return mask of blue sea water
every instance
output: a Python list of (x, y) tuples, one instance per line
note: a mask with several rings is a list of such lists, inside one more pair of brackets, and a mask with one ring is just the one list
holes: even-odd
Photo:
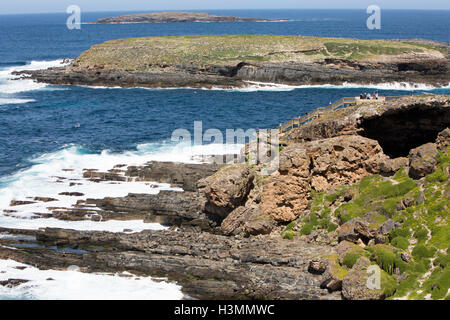
[[(280, 123), (342, 97), (359, 95), (361, 88), (303, 88), (287, 91), (256, 91), (252, 92), (191, 90), (97, 89), (77, 86), (71, 87), (22, 88), (10, 90), (3, 77), (3, 87), (0, 85), (0, 176), (8, 175), (30, 165), (29, 158), (53, 151), (70, 144), (81, 146), (92, 152), (100, 152), (106, 149), (116, 152), (135, 149), (138, 144), (163, 141), (169, 138), (172, 131), (177, 128), (192, 129), (193, 120), (201, 120), (205, 129), (275, 127)], [(368, 16), (363, 10), (228, 10), (224, 11), (208, 11), (214, 14), (220, 14), (290, 20), (286, 22), (265, 23), (257, 22), (218, 23), (139, 24), (105, 25), (88, 24), (100, 18), (124, 13), (83, 13), (81, 30), (67, 30), (65, 23), (67, 14), (13, 15), (0, 15), (0, 69), (4, 70), (36, 61), (45, 61), (78, 56), (92, 45), (117, 38), (163, 35), (198, 34), (278, 34), (347, 37), (368, 39), (381, 38), (422, 38), (449, 42), (450, 11), (382, 11), (382, 30), (367, 30), (365, 22)], [(412, 94), (421, 91), (379, 90), (382, 95)]]
[[(105, 88), (92, 88), (81, 86), (46, 86), (27, 81), (11, 81), (11, 71), (55, 64), (55, 60), (77, 57), (92, 45), (118, 38), (165, 35), (200, 34), (274, 34), (346, 37), (366, 39), (419, 38), (450, 42), (450, 11), (411, 11), (383, 10), (382, 15), (382, 30), (369, 31), (366, 27), (367, 14), (361, 10), (229, 10), (207, 12), (215, 14), (290, 20), (285, 22), (268, 22), (144, 24), (98, 25), (89, 23), (103, 17), (122, 14), (126, 12), (82, 13), (82, 30), (68, 30), (65, 25), (67, 14), (0, 15), (0, 226), (33, 227), (47, 226), (49, 222), (37, 222), (33, 220), (13, 219), (1, 213), (9, 204), (9, 200), (30, 195), (51, 196), (67, 190), (64, 184), (58, 189), (49, 178), (67, 167), (83, 168), (94, 164), (108, 169), (122, 161), (145, 159), (147, 154), (157, 158), (164, 153), (163, 160), (177, 160), (181, 157), (170, 149), (170, 137), (174, 129), (183, 128), (193, 131), (193, 121), (202, 121), (203, 129), (216, 128), (223, 132), (227, 129), (272, 128), (292, 118), (346, 96), (357, 96), (363, 91), (373, 91), (377, 89), (356, 87), (312, 87), (292, 88), (281, 86), (269, 89), (237, 90), (209, 90), (177, 89), (165, 90)], [(450, 93), (450, 89), (400, 89), (393, 86), (378, 90), (380, 95), (409, 95), (423, 92)], [(114, 185), (97, 187), (86, 185), (87, 196), (98, 197), (129, 191), (114, 189)], [(27, 290), (2, 296), (0, 291), (0, 299), (45, 298), (45, 285), (41, 284), (44, 292), (35, 292), (31, 296)], [(116, 231), (126, 228), (122, 225), (108, 226)], [(67, 292), (66, 287), (62, 286), (56, 293)], [(168, 297), (179, 298), (179, 294), (175, 292)], [(75, 228), (75, 224), (69, 222), (69, 228)], [(149, 286), (149, 293), (157, 290)], [(20, 214), (29, 214), (25, 208)], [(128, 288), (136, 292), (135, 285)], [(7, 266), (8, 273), (14, 269)]]

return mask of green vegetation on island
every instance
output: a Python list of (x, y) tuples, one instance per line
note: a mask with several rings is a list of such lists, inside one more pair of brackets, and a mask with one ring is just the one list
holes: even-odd
[(262, 35), (225, 35), (203, 36), (192, 35), (190, 36), (174, 36), (119, 39), (110, 41), (94, 46), (79, 57), (74, 63), (74, 67), (87, 68), (97, 66), (107, 69), (134, 71), (152, 71), (163, 70), (178, 65), (235, 65), (241, 62), (284, 62), (307, 63), (322, 61), (327, 58), (342, 58), (354, 60), (361, 60), (370, 59), (382, 56), (397, 56), (415, 53), (425, 53), (441, 56), (442, 49), (431, 45), (424, 46), (420, 44), (381, 40), (366, 40), (331, 38), (298, 36)]

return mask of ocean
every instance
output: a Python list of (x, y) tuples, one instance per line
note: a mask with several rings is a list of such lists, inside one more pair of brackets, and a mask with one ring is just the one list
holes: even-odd
[[(289, 20), (280, 22), (137, 24), (96, 25), (91, 23), (99, 18), (123, 14), (127, 12), (83, 13), (81, 30), (68, 30), (65, 24), (68, 14), (0, 15), (0, 177), (0, 227), (35, 229), (48, 226), (83, 230), (138, 231), (145, 229), (162, 229), (160, 225), (134, 221), (113, 223), (87, 221), (82, 223), (64, 222), (51, 219), (32, 219), (35, 212), (46, 212), (46, 206), (37, 204), (22, 206), (16, 213), (7, 215), (1, 211), (9, 208), (10, 201), (35, 196), (57, 197), (60, 192), (67, 191), (67, 185), (55, 183), (54, 176), (64, 173), (67, 179), (81, 179), (84, 167), (107, 170), (118, 164), (142, 164), (150, 160), (179, 161), (192, 161), (192, 155), (226, 153), (231, 150), (221, 145), (180, 146), (171, 141), (171, 133), (178, 128), (193, 131), (194, 121), (202, 121), (203, 130), (214, 128), (223, 132), (227, 129), (274, 128), (283, 122), (346, 96), (358, 96), (362, 92), (378, 91), (380, 95), (408, 95), (429, 92), (450, 94), (450, 88), (436, 89), (425, 86), (412, 87), (399, 84), (385, 84), (367, 88), (356, 85), (294, 87), (279, 85), (265, 87), (255, 84), (252, 88), (229, 90), (171, 89), (145, 89), (95, 88), (83, 86), (53, 86), (35, 83), (29, 80), (15, 80), (11, 73), (15, 71), (59, 66), (63, 58), (75, 58), (92, 45), (113, 39), (132, 37), (192, 34), (273, 34), (345, 37), (366, 39), (421, 38), (445, 42), (450, 42), (450, 11), (410, 11), (382, 10), (382, 30), (368, 30), (366, 26), (367, 13), (363, 10), (224, 10), (207, 12), (214, 14)], [(71, 291), (67, 282), (62, 280), (50, 285), (42, 280), (46, 275), (35, 269), (27, 273), (17, 274), (14, 261), (0, 261), (0, 270), (7, 271), (0, 278), (31, 277), (34, 286), (21, 286), (13, 290), (0, 287), (0, 299), (38, 299), (55, 298), (57, 292), (72, 292), (60, 298), (79, 298), (78, 293), (89, 288), (83, 284)], [(124, 196), (131, 192), (155, 192), (171, 188), (167, 184), (151, 189), (145, 183), (134, 183), (99, 186), (87, 183), (70, 190), (84, 193), (86, 197)], [(132, 298), (181, 298), (180, 288), (173, 284), (149, 280), (141, 285)], [(110, 289), (104, 275), (98, 275), (96, 293), (101, 296)], [(118, 287), (125, 292), (132, 292), (134, 287), (122, 277), (114, 277)], [(70, 205), (75, 199), (68, 197), (58, 197), (60, 205)], [(83, 281), (90, 281), (86, 275), (77, 275)], [(234, 151), (238, 151), (241, 145), (229, 146)], [(65, 279), (55, 271), (54, 279)], [(154, 294), (162, 290), (166, 295)]]

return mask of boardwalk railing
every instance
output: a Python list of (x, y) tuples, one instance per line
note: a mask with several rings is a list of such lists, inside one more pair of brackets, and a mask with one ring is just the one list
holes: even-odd
[[(314, 110), (310, 112), (299, 118), (294, 118), (287, 122), (279, 126), (279, 135), (280, 139), (284, 139), (288, 138), (288, 132), (295, 127), (299, 127), (303, 125), (316, 118), (320, 113), (329, 111), (333, 111), (346, 106), (350, 105), (354, 105), (360, 101), (362, 101), (357, 98), (353, 97), (345, 97), (325, 107), (321, 107)], [(402, 96), (387, 96), (383, 97), (385, 101), (389, 101), (397, 99)]]
[(279, 126), (280, 137), (284, 137), (286, 132), (295, 127), (298, 127), (314, 119), (319, 112), (333, 111), (345, 106), (352, 104), (356, 104), (357, 99), (353, 97), (345, 97), (325, 107), (321, 107), (299, 118), (295, 118)]

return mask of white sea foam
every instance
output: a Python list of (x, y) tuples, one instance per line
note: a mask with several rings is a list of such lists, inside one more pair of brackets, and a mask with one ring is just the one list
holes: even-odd
[[(82, 177), (84, 167), (101, 171), (109, 170), (117, 164), (140, 165), (151, 160), (187, 162), (198, 162), (194, 157), (200, 155), (212, 155), (238, 152), (243, 145), (217, 145), (194, 146), (166, 143), (149, 143), (136, 146), (136, 150), (119, 153), (104, 151), (100, 154), (89, 153), (81, 147), (69, 145), (54, 152), (42, 155), (31, 160), (33, 165), (29, 168), (7, 177), (0, 178), (0, 226), (6, 228), (29, 229), (35, 230), (44, 227), (117, 232), (125, 232), (126, 228), (134, 232), (139, 232), (143, 230), (161, 230), (166, 228), (158, 224), (136, 220), (126, 221), (114, 220), (99, 222), (89, 220), (79, 221), (64, 221), (52, 218), (38, 218), (33, 214), (49, 212), (47, 206), (69, 207), (80, 199), (124, 196), (130, 193), (155, 193), (165, 189), (170, 189), (170, 185), (145, 182), (106, 182), (94, 183)], [(157, 299), (182, 299), (183, 295), (180, 287), (172, 283), (154, 281), (150, 278), (124, 278), (117, 275), (95, 274), (86, 274), (74, 271), (41, 271), (29, 266), (23, 270), (14, 268), (23, 265), (13, 261), (0, 261), (0, 280), (13, 279), (23, 279), (31, 281), (12, 288), (0, 286), (0, 299)], [(58, 201), (46, 203), (42, 202), (26, 205), (10, 207), (10, 200), (25, 200), (37, 196), (56, 198)], [(72, 197), (58, 195), (63, 191), (82, 192), (84, 197)], [(2, 209), (17, 210), (17, 212), (4, 213)], [(68, 186), (71, 182), (82, 183), (82, 185)], [(63, 182), (56, 183), (57, 179)], [(69, 169), (74, 171), (62, 170)]]
[(300, 20), (286, 19), (279, 19), (279, 20), (263, 21), (255, 21), (253, 22), (262, 23), (275, 23), (292, 22), (298, 21)]
[(54, 270), (40, 270), (32, 266), (24, 264), (11, 260), (0, 260), (0, 281), (11, 279), (21, 279), (29, 281), (12, 288), (0, 286), (0, 300), (5, 299), (28, 299), (51, 300), (65, 299), (70, 300), (120, 300), (124, 299), (137, 300), (164, 300), (169, 299), (176, 300), (184, 298), (181, 287), (173, 283), (168, 283), (166, 279), (160, 279), (148, 277), (138, 277), (126, 272), (119, 274), (93, 273), (81, 273), (75, 266), (66, 271)]
[(134, 87), (124, 88), (117, 86), (93, 86), (81, 85), (80, 87), (95, 89), (105, 89), (109, 90), (114, 89), (122, 89), (131, 90), (135, 89), (154, 90), (177, 90), (181, 89), (194, 90), (217, 91), (238, 92), (247, 92), (270, 91), (276, 92), (291, 91), (298, 89), (318, 88), (327, 89), (340, 89), (363, 88), (385, 90), (410, 91), (429, 91), (438, 89), (442, 89), (446, 90), (450, 89), (450, 83), (446, 86), (440, 87), (436, 87), (426, 84), (399, 82), (387, 83), (371, 84), (366, 84), (350, 83), (346, 82), (341, 85), (326, 84), (318, 85), (292, 85), (264, 82), (246, 81), (247, 86), (243, 87), (228, 88), (226, 87), (213, 87), (209, 88), (205, 87), (197, 88), (191, 87), (159, 88)]
[(36, 102), (35, 101), (34, 99), (20, 99), (10, 98), (12, 99), (6, 98), (0, 98), (0, 105), (17, 104), (23, 104), (32, 102)]
[[(450, 89), (450, 84), (443, 87), (436, 87), (426, 84), (399, 82), (388, 83), (372, 84), (364, 84), (350, 83), (346, 82), (341, 85), (324, 84), (322, 85), (300, 85), (296, 86), (290, 85), (272, 83), (248, 81), (249, 87), (232, 89), (232, 91), (252, 92), (257, 91), (292, 91), (296, 89), (321, 88), (326, 89), (337, 89), (360, 88), (364, 88), (384, 90), (396, 90), (413, 91), (418, 90), (427, 91), (439, 89)], [(228, 90), (230, 89), (213, 88), (216, 90)]]
[(134, 233), (146, 230), (165, 230), (168, 228), (156, 223), (146, 223), (141, 220), (125, 220), (127, 221), (113, 220), (99, 222), (87, 220), (81, 221), (64, 221), (52, 218), (40, 219), (19, 219), (15, 217), (2, 216), (0, 219), (0, 226), (4, 228), (14, 229), (37, 230), (44, 227), (53, 228), (69, 229), (83, 231), (103, 231), (121, 233)]
[[(31, 160), (33, 165), (29, 168), (0, 179), (0, 225), (12, 228), (37, 229), (43, 227), (56, 227), (83, 230), (100, 230), (118, 232), (128, 229), (135, 231), (149, 229), (162, 228), (158, 225), (144, 223), (140, 221), (113, 221), (101, 222), (89, 221), (73, 222), (39, 218), (38, 213), (50, 213), (49, 207), (70, 207), (78, 201), (90, 198), (100, 199), (106, 197), (122, 197), (132, 193), (140, 193), (155, 194), (162, 190), (183, 190), (171, 188), (168, 184), (132, 181), (124, 182), (107, 181), (98, 183), (83, 178), (83, 169), (95, 169), (104, 172), (119, 164), (130, 165), (142, 165), (149, 161), (198, 162), (195, 157), (199, 155), (210, 155), (234, 153), (238, 153), (243, 145), (224, 145), (214, 144), (192, 147), (187, 145), (166, 143), (151, 143), (137, 146), (137, 150), (120, 153), (112, 153), (108, 151), (104, 151), (100, 154), (87, 153), (84, 149), (73, 145), (67, 146), (57, 151), (40, 156)], [(52, 202), (39, 202), (16, 206), (10, 206), (12, 200), (32, 201), (36, 197), (45, 197), (58, 199)], [(76, 192), (84, 195), (79, 197), (59, 195), (63, 192)], [(94, 206), (91, 214), (97, 213)]]
[[(49, 212), (47, 206), (69, 207), (80, 199), (124, 196), (130, 193), (155, 193), (165, 189), (170, 189), (170, 185), (145, 182), (106, 182), (94, 183), (82, 177), (84, 167), (101, 171), (109, 170), (117, 164), (140, 165), (151, 160), (197, 163), (196, 156), (235, 153), (241, 149), (242, 145), (214, 145), (194, 146), (166, 143), (149, 143), (136, 146), (136, 150), (119, 153), (104, 151), (100, 154), (89, 153), (81, 147), (69, 145), (54, 152), (42, 155), (31, 160), (33, 164), (30, 168), (0, 179), (0, 227), (34, 230), (45, 227), (50, 227), (80, 230), (123, 232), (127, 229), (131, 232), (139, 232), (143, 230), (162, 230), (167, 228), (155, 223), (145, 223), (139, 220), (124, 221), (114, 220), (99, 222), (89, 220), (79, 221), (64, 221), (52, 218), (40, 218), (33, 214)], [(0, 281), (10, 279), (23, 279), (31, 281), (12, 288), (0, 286), (0, 299), (173, 299), (182, 299), (183, 295), (180, 287), (172, 283), (156, 281), (150, 278), (122, 277), (118, 275), (94, 274), (87, 274), (74, 271), (60, 271), (50, 270), (44, 271), (9, 260), (0, 260)], [(26, 200), (38, 196), (55, 198), (59, 201), (45, 203), (39, 202), (33, 204), (10, 207), (10, 200)], [(85, 195), (81, 197), (60, 196), (63, 191), (80, 192)], [(68, 186), (71, 182), (82, 183), (82, 185)], [(24, 270), (16, 269), (17, 266), (27, 266)], [(4, 209), (18, 211), (5, 213)], [(58, 179), (62, 183), (55, 183)], [(74, 171), (62, 170), (69, 169)]]
[(28, 64), (20, 66), (16, 66), (10, 67), (0, 70), (0, 93), (5, 94), (13, 94), (22, 92), (45, 89), (48, 85), (43, 83), (38, 83), (30, 79), (22, 79), (18, 80), (20, 76), (16, 76), (11, 73), (15, 72), (29, 70), (36, 70), (47, 69), (52, 67), (65, 66), (62, 64), (63, 60), (55, 60), (53, 61), (33, 61)]

